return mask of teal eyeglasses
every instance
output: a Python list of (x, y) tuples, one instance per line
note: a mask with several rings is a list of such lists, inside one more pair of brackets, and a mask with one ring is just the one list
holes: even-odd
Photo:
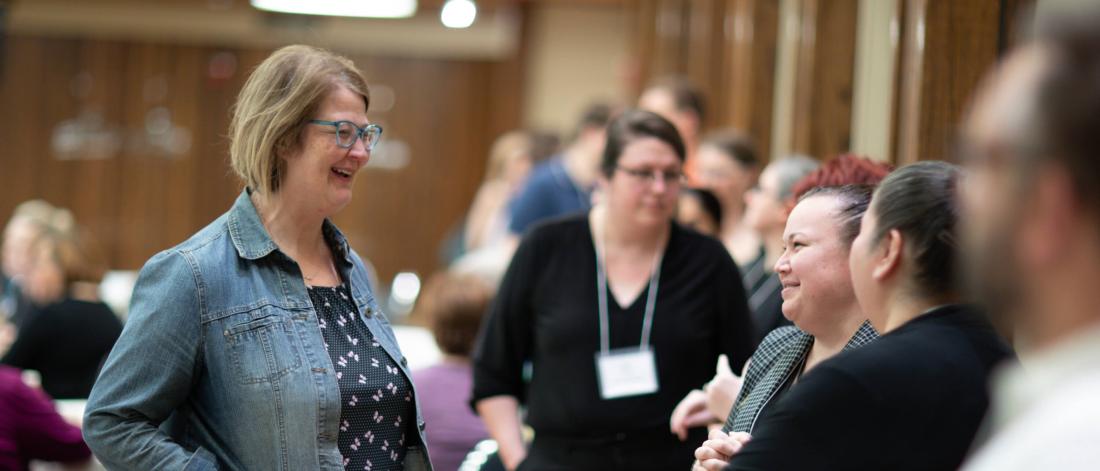
[(336, 121), (317, 120), (315, 119), (308, 122), (312, 124), (331, 126), (336, 129), (335, 137), (337, 145), (342, 148), (351, 148), (358, 139), (363, 139), (367, 151), (372, 151), (380, 139), (383, 131), (382, 127), (376, 124), (369, 124), (364, 127), (360, 127), (353, 122), (344, 120)]

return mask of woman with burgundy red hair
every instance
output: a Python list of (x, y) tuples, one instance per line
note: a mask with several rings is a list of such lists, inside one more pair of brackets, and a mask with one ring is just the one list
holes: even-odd
[(795, 184), (792, 191), (792, 203), (783, 238), (784, 251), (774, 267), (782, 282), (782, 312), (794, 325), (775, 329), (763, 340), (751, 359), (741, 387), (721, 431), (715, 431), (696, 452), (696, 471), (722, 469), (730, 454), (755, 427), (761, 416), (807, 372), (840, 352), (861, 347), (877, 338), (878, 333), (870, 323), (856, 299), (847, 265), (850, 248), (859, 231), (862, 216), (868, 209), (875, 186), (892, 170), (891, 166), (852, 155), (842, 155), (830, 161)]
[[(813, 191), (818, 194), (846, 201), (848, 206), (857, 202), (863, 207), (870, 198), (870, 188), (878, 184), (894, 168), (890, 165), (852, 154), (845, 154), (836, 157), (802, 178), (791, 187), (788, 208), (793, 209), (796, 201), (800, 201)], [(735, 409), (752, 390), (753, 384), (742, 385), (739, 378), (730, 373), (720, 373), (701, 391), (693, 391), (683, 399), (672, 415), (672, 430), (679, 435), (681, 430), (726, 417), (733, 418)], [(753, 364), (749, 366), (750, 370), (758, 370), (745, 376), (759, 376), (769, 368), (757, 359), (763, 350), (780, 351), (789, 348), (765, 340), (753, 355)], [(856, 207), (847, 219), (834, 222), (840, 226), (857, 227), (862, 210)], [(783, 329), (792, 331), (799, 330), (788, 327)], [(768, 336), (774, 341), (775, 336)]]

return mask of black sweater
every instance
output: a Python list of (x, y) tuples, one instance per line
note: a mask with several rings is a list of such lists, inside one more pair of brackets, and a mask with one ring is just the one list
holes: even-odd
[(36, 370), (41, 374), (43, 390), (55, 399), (87, 398), (103, 361), (120, 335), (123, 326), (109, 307), (101, 302), (90, 302), (67, 299), (46, 307), (21, 328), (15, 341), (1, 362), (17, 368)]
[(916, 471), (955, 470), (960, 466), (987, 410), (990, 369), (1013, 354), (977, 309), (965, 306), (945, 306), (917, 318), (861, 348), (844, 352), (811, 370), (773, 407), (768, 409), (755, 428), (752, 439), (732, 460), (727, 470), (912, 470)]
[[(516, 252), (488, 316), (474, 358), (474, 401), (497, 395), (515, 396), (528, 407), (528, 422), (540, 435), (576, 437), (650, 431), (668, 434), (669, 415), (680, 399), (692, 389), (700, 387), (712, 377), (717, 355), (728, 354), (732, 368), (738, 371), (750, 355), (751, 327), (746, 301), (736, 266), (720, 242), (673, 224), (661, 268), (652, 332), (659, 387), (658, 393), (608, 400), (600, 399), (594, 355), (600, 350), (595, 255), (586, 214), (542, 225), (528, 234)], [(610, 349), (638, 347), (648, 288), (629, 306), (621, 307), (608, 293)], [(524, 364), (529, 361), (533, 364), (533, 378), (525, 385)]]

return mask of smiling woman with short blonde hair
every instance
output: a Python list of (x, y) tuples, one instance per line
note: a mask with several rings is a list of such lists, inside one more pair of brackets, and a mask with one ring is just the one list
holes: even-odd
[(417, 400), (405, 358), (370, 286), (365, 265), (330, 219), (350, 203), (356, 175), (366, 164), (383, 130), (366, 118), (369, 101), (364, 77), (349, 60), (306, 45), (277, 50), (255, 70), (240, 93), (230, 129), (232, 164), (246, 186), (230, 210), (186, 241), (151, 258), (139, 274), (127, 324), (90, 397), (84, 422), (87, 441), (101, 461), (112, 469), (319, 469), (430, 470)]

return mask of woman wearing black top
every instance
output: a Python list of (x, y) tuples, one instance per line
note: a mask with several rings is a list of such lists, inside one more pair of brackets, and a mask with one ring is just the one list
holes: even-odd
[(23, 326), (7, 354), (2, 358), (2, 363), (26, 370), (35, 370), (40, 373), (43, 390), (55, 399), (82, 399), (88, 397), (100, 367), (121, 333), (122, 324), (109, 307), (96, 298), (97, 289), (103, 270), (89, 257), (87, 240), (46, 227), (32, 243), (29, 250), (30, 264), (25, 281), (26, 294), (42, 309)]
[(866, 314), (883, 336), (867, 346), (840, 354), (812, 370), (760, 419), (745, 445), (732, 444), (726, 453), (735, 453), (728, 470), (824, 469), (863, 470), (957, 470), (968, 449), (988, 406), (987, 384), (992, 367), (1012, 354), (978, 310), (960, 303), (956, 279), (956, 215), (955, 192), (959, 169), (943, 162), (926, 162), (904, 167), (886, 178), (875, 194), (849, 258), (855, 293)]
[[(700, 427), (682, 443), (667, 430), (669, 416), (678, 399), (710, 378), (718, 354), (727, 353), (734, 368), (740, 368), (749, 354), (751, 329), (745, 299), (733, 261), (718, 241), (684, 229), (671, 222), (682, 177), (684, 146), (670, 123), (652, 113), (631, 110), (611, 123), (602, 165), (602, 200), (588, 215), (551, 222), (532, 231), (521, 244), (505, 276), (474, 356), (474, 403), (499, 447), (507, 469), (541, 470), (550, 469), (685, 469), (691, 464), (693, 448), (706, 434)], [(527, 405), (528, 421), (536, 435), (529, 453), (520, 435), (519, 403)], [(525, 384), (524, 365), (529, 361), (534, 369), (529, 384)]]

